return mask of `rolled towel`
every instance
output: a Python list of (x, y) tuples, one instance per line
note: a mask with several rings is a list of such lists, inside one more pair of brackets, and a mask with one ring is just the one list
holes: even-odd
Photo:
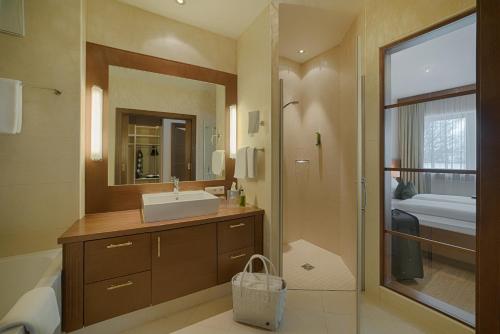
[(24, 326), (25, 330), (31, 334), (52, 334), (60, 324), (60, 316), (56, 296), (54, 290), (50, 287), (38, 287), (27, 292), (21, 297), (0, 322), (0, 333), (12, 328), (20, 326)]

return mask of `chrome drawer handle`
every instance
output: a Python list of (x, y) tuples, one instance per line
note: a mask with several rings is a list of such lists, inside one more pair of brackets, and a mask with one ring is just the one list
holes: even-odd
[(232, 228), (236, 228), (245, 226), (245, 223), (241, 223), (239, 224), (231, 225), (229, 226), (232, 230)]
[(109, 249), (121, 247), (125, 247), (133, 245), (134, 244), (130, 241), (127, 242), (119, 244), (110, 244), (105, 247), (108, 249)]
[(245, 254), (235, 255), (237, 256), (231, 256), (230, 259), (233, 260), (244, 257), (248, 254), (243, 253)]
[(121, 288), (133, 285), (133, 282), (131, 281), (127, 281), (127, 282), (122, 284), (112, 285), (107, 288), (107, 290), (112, 290)]

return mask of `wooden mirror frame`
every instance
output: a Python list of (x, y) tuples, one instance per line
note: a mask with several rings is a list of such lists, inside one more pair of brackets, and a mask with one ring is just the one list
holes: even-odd
[[(237, 104), (237, 75), (193, 65), (127, 51), (87, 42), (86, 47), (85, 134), (85, 213), (92, 213), (138, 209), (140, 205), (140, 196), (144, 193), (160, 192), (173, 190), (172, 183), (147, 184), (139, 185), (108, 185), (109, 105), (108, 83), (110, 65), (174, 76), (217, 84), (225, 86), (225, 109), (226, 113), (225, 136), (224, 136), (226, 155), (224, 180), (191, 181), (181, 182), (181, 190), (191, 190), (202, 189), (208, 186), (224, 186), (228, 188), (234, 180), (234, 160), (229, 158), (229, 142), (227, 138), (229, 133), (229, 106)], [(99, 161), (94, 161), (90, 159), (91, 88), (95, 85), (103, 89), (103, 159)]]

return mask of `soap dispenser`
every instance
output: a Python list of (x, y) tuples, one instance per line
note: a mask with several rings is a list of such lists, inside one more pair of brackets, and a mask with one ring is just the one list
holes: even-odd
[(227, 200), (229, 205), (234, 206), (238, 206), (239, 202), (239, 198), (240, 192), (236, 187), (236, 182), (233, 182), (230, 190), (227, 191)]

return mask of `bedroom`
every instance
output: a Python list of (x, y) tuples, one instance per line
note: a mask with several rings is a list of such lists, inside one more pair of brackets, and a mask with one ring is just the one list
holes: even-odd
[(476, 17), (474, 13), (467, 13), (462, 17), (438, 28), (383, 48), (382, 55), (384, 92), (383, 119), (381, 133), (383, 141), (383, 161), (381, 205), (383, 214), (382, 235), (382, 282), (386, 287), (451, 316), (468, 325), (475, 326), (476, 216), (476, 47)]

